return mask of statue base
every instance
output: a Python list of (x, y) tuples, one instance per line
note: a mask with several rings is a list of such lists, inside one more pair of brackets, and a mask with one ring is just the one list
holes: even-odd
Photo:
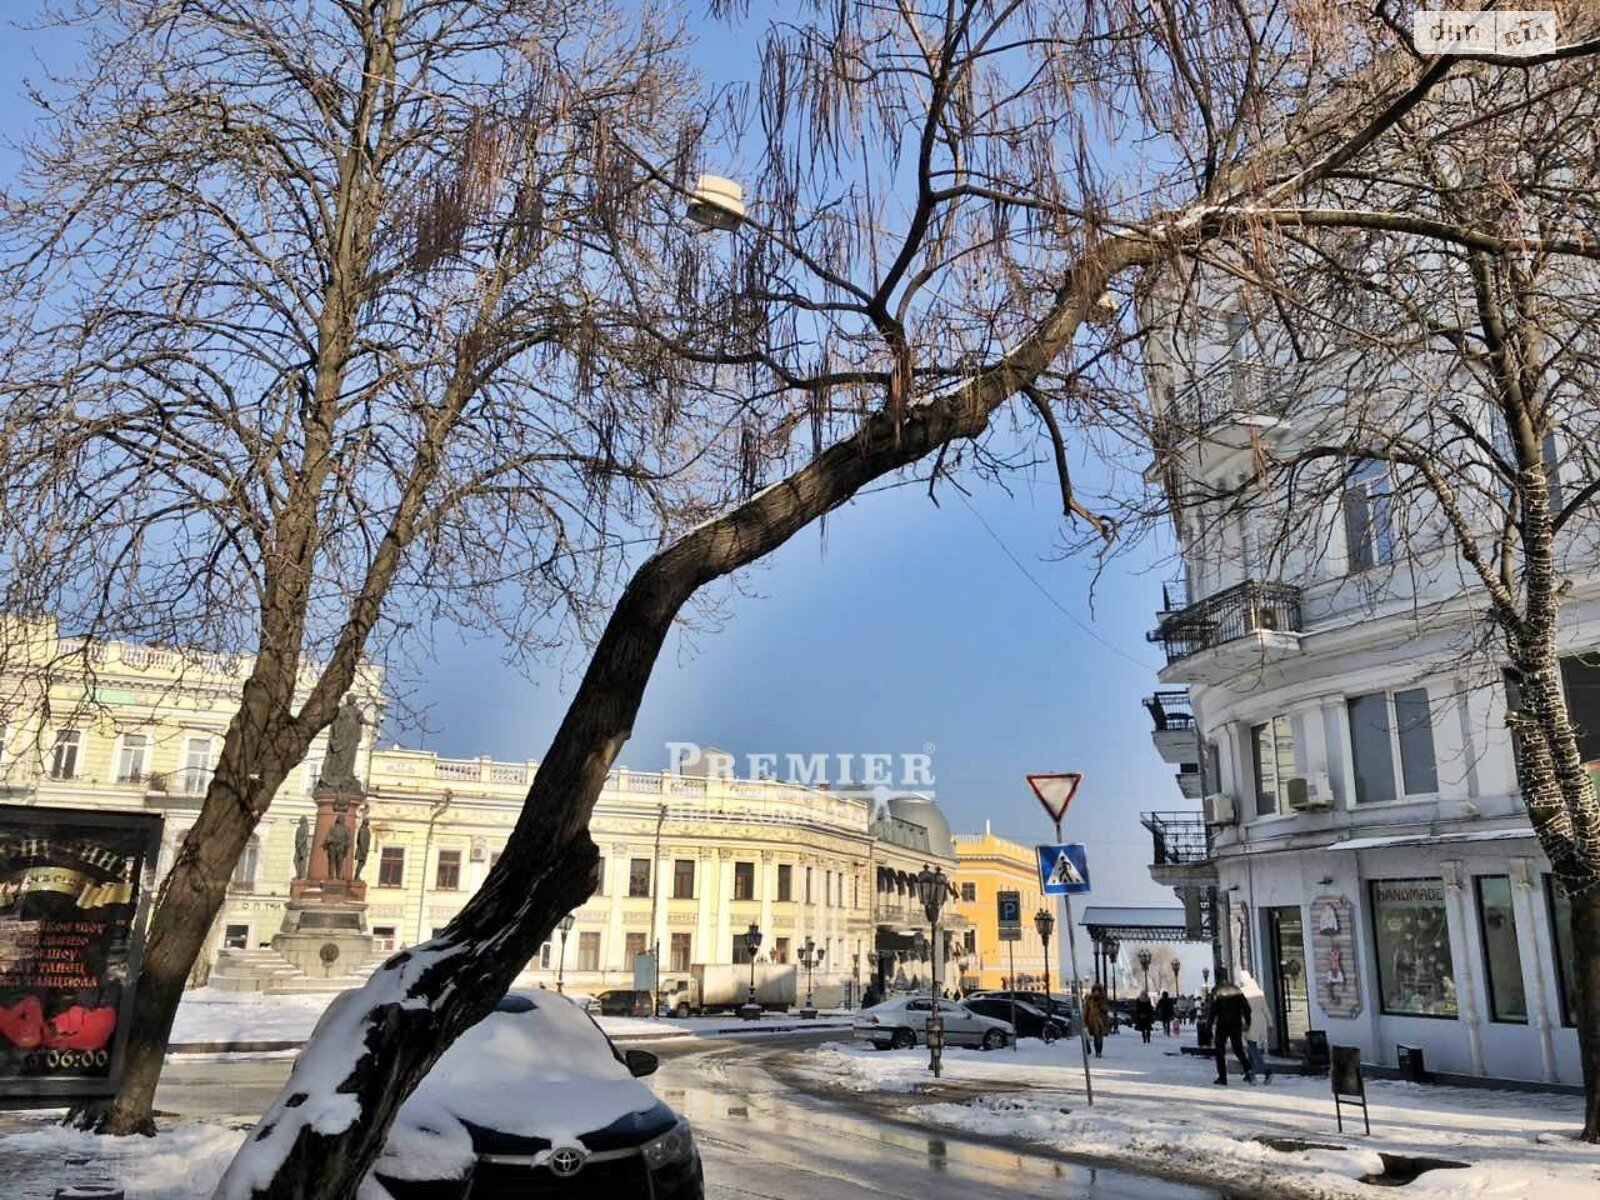
[(330, 904), (351, 904), (364, 907), (367, 883), (361, 880), (309, 880), (297, 879), (290, 882), (290, 902), (297, 901)]
[(312, 979), (349, 975), (374, 957), (374, 940), (367, 931), (364, 903), (308, 894), (304, 898), (294, 897), (286, 905), (282, 928), (272, 941), (272, 948)]

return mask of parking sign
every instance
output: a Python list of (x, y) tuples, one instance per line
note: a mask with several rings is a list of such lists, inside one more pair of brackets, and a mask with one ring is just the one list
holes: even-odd
[(1022, 915), (1021, 908), (1021, 893), (1016, 891), (999, 891), (997, 895), (997, 922), (1000, 941), (1009, 941), (1020, 940)]
[(1074, 844), (1040, 845), (1037, 849), (1042, 894), (1053, 896), (1082, 894), (1091, 891), (1085, 845)]

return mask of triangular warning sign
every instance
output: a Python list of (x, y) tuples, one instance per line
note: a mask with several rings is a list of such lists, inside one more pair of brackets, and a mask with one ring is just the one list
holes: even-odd
[(1026, 777), (1030, 786), (1053, 821), (1060, 824), (1083, 778), (1082, 773), (1068, 772), (1064, 773), (1030, 775)]
[(1063, 850), (1056, 859), (1048, 884), (1083, 884), (1085, 881), (1067, 853)]

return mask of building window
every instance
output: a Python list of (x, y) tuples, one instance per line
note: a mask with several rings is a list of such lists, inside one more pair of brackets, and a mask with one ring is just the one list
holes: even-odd
[(461, 850), (439, 850), (436, 866), (435, 890), (444, 891), (460, 890)]
[(1437, 879), (1371, 880), (1370, 885), (1381, 1007), (1385, 1014), (1453, 1018), (1457, 1017), (1457, 999), (1451, 960), (1443, 883)]
[(834, 901), (834, 873), (830, 870), (824, 872), (824, 882), (823, 903), (825, 907), (832, 906)]
[(962, 902), (967, 903), (972, 903), (976, 901), (976, 890), (975, 883), (969, 882), (963, 882), (960, 886), (960, 893)]
[(630, 860), (628, 890), (628, 897), (633, 898), (644, 898), (650, 895), (651, 872), (649, 859), (634, 858)]
[(736, 933), (732, 939), (733, 947), (731, 961), (734, 965), (748, 965), (752, 960), (744, 941), (743, 933)]
[(793, 867), (789, 864), (779, 864), (777, 875), (777, 901), (782, 902), (790, 902), (793, 898)]
[(646, 954), (646, 936), (644, 932), (633, 931), (625, 933), (625, 946), (624, 969), (631, 971), (635, 962), (639, 956)]
[(260, 847), (259, 836), (251, 835), (237, 863), (232, 876), (232, 883), (239, 886), (253, 888), (256, 882), (259, 867)]
[(607, 895), (606, 860), (604, 856), (597, 857), (596, 872), (594, 882), (594, 894), (598, 896)]
[(1474, 883), (1477, 897), (1479, 926), (1487, 977), (1486, 981), (1491, 1021), (1526, 1024), (1528, 1016), (1509, 878), (1505, 876), (1475, 876)]
[(1580, 656), (1570, 656), (1560, 660), (1563, 689), (1569, 712), (1569, 719), (1575, 728), (1581, 761), (1589, 762), (1600, 758), (1600, 654), (1591, 653)]
[(58, 780), (68, 780), (76, 778), (82, 738), (81, 732), (76, 730), (58, 730), (56, 736), (53, 751), (50, 773), (50, 778)]
[(972, 955), (976, 954), (976, 931), (971, 928), (963, 932), (963, 945), (964, 953), (968, 955)]
[(242, 950), (248, 948), (249, 938), (249, 926), (245, 924), (230, 924), (225, 926), (223, 942), (224, 948)]
[(182, 792), (192, 796), (205, 795), (213, 772), (213, 740), (209, 737), (189, 737), (185, 743)]
[(538, 958), (539, 968), (545, 970), (550, 969), (552, 958), (552, 947), (550, 941), (545, 941), (540, 948)]
[(123, 734), (119, 753), (116, 778), (118, 782), (129, 783), (143, 782), (147, 774), (150, 739), (148, 735), (140, 733)]
[(1554, 953), (1558, 995), (1562, 1025), (1569, 1027), (1576, 1026), (1577, 998), (1577, 962), (1571, 929), (1571, 910), (1570, 899), (1553, 875), (1545, 874), (1545, 886)]
[(1256, 816), (1270, 816), (1287, 811), (1286, 783), (1295, 773), (1295, 755), (1292, 722), (1287, 716), (1278, 716), (1265, 724), (1254, 726), (1251, 732), (1256, 791)]
[(809, 905), (813, 902), (813, 868), (809, 866), (805, 868), (804, 879), (804, 902)]
[(690, 970), (692, 954), (691, 947), (691, 935), (687, 933), (672, 933), (670, 944), (670, 970), (677, 972), (685, 972)]
[(600, 954), (600, 933), (596, 931), (579, 933), (577, 970), (592, 972), (599, 970)]
[(490, 853), (488, 861), (489, 871), (493, 871), (496, 867), (502, 856), (502, 851), (497, 850)]
[(1354, 573), (1393, 562), (1395, 549), (1392, 487), (1386, 463), (1367, 461), (1354, 466), (1350, 474), (1342, 502), (1350, 571)]
[(673, 899), (694, 899), (694, 889), (695, 865), (693, 860), (681, 860), (674, 861)]
[(397, 940), (397, 931), (395, 926), (374, 926), (372, 932), (376, 948), (381, 952), (388, 953), (395, 951)]
[(736, 862), (734, 866), (734, 881), (733, 900), (738, 901), (746, 901), (755, 899), (754, 876), (754, 862)]
[(308, 759), (305, 764), (304, 772), (305, 782), (305, 794), (310, 795), (314, 794), (319, 779), (322, 766), (322, 760), (320, 756), (314, 759)]
[(1377, 693), (1351, 697), (1347, 703), (1355, 769), (1355, 797), (1358, 804), (1394, 800), (1400, 795), (1425, 795), (1437, 792), (1438, 784), (1429, 700), (1425, 687), (1390, 693)]
[(384, 887), (399, 888), (403, 886), (404, 874), (405, 851), (403, 847), (387, 846), (380, 849), (377, 886)]

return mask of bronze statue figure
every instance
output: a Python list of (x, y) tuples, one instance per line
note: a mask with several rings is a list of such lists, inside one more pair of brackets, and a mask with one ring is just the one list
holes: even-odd
[(295, 879), (307, 879), (310, 862), (312, 836), (307, 817), (302, 815), (297, 824), (294, 841), (294, 863)]
[(355, 844), (355, 866), (354, 877), (359, 880), (366, 861), (370, 853), (371, 837), (370, 820), (363, 815), (356, 835)]
[(354, 697), (347, 696), (330, 727), (327, 749), (315, 791), (319, 793), (360, 794), (363, 787), (355, 774), (355, 763), (364, 723), (361, 712)]
[(344, 865), (350, 845), (350, 834), (343, 817), (338, 816), (324, 839), (323, 846), (326, 855), (329, 878), (337, 880), (343, 878)]

